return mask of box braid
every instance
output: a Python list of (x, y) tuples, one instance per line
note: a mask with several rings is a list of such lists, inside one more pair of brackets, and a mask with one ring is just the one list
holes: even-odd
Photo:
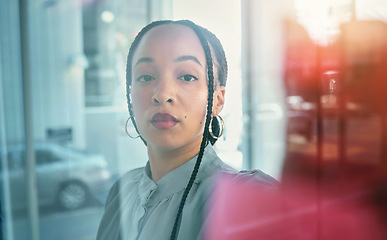
[[(221, 86), (225, 86), (227, 77), (227, 63), (224, 51), (218, 38), (208, 30), (199, 26), (188, 20), (173, 21), (167, 20), (155, 21), (144, 27), (138, 34), (130, 47), (127, 59), (126, 74), (126, 79), (127, 101), (130, 115), (133, 124), (142, 141), (147, 145), (147, 142), (140, 135), (133, 115), (133, 111), (130, 96), (130, 92), (132, 79), (132, 59), (135, 51), (140, 41), (145, 34), (147, 32), (154, 27), (164, 24), (179, 24), (184, 25), (192, 29), (198, 37), (203, 48), (205, 55), (207, 68), (208, 86), (208, 96), (206, 114), (206, 118), (203, 136), (198, 155), (195, 165), (188, 183), (184, 191), (178, 210), (170, 237), (171, 240), (176, 240), (184, 205), (195, 180), (203, 157), (204, 151), (210, 137), (209, 130), (208, 131), (212, 113), (214, 88), (216, 84), (214, 80), (214, 74), (213, 67), (214, 63), (211, 54), (211, 50), (214, 52), (218, 71), (218, 81)], [(210, 42), (212, 49), (210, 49), (209, 42)]]

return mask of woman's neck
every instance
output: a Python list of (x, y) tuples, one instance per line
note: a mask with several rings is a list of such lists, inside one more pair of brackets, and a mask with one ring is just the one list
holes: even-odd
[(193, 146), (188, 146), (175, 149), (165, 149), (154, 147), (148, 144), (148, 153), (152, 176), (153, 181), (156, 182), (168, 173), (173, 170), (182, 165), (191, 159), (199, 153), (200, 148), (200, 144), (196, 144)]

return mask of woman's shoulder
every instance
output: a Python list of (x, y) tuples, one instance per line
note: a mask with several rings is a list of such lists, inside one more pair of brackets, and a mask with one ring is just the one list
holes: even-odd
[(107, 199), (107, 203), (112, 202), (110, 201), (116, 197), (119, 193), (121, 191), (124, 189), (135, 189), (131, 187), (139, 184), (145, 172), (144, 167), (134, 169), (130, 170), (122, 175), (116, 179), (109, 192)]
[(144, 167), (140, 167), (140, 168), (133, 169), (128, 171), (122, 175), (118, 177), (113, 186), (113, 187), (117, 187), (117, 185), (124, 185), (136, 183), (140, 182), (145, 172)]
[(222, 179), (227, 179), (227, 181), (242, 183), (252, 184), (257, 186), (272, 188), (277, 188), (281, 185), (280, 184), (276, 179), (260, 170), (256, 169), (248, 170), (240, 170), (240, 171), (230, 168), (225, 168), (218, 172), (218, 173), (215, 178), (216, 183), (217, 182), (224, 180)]
[(260, 170), (256, 169), (251, 169), (253, 170), (242, 170), (235, 174), (235, 179), (241, 179), (251, 182), (249, 181), (256, 183), (266, 186), (278, 187), (279, 186), (279, 182), (276, 179)]
[(201, 174), (195, 182), (199, 182), (200, 180), (205, 181), (211, 181), (215, 180), (223, 175), (229, 176), (231, 179), (246, 181), (259, 184), (263, 186), (270, 186), (275, 187), (279, 186), (279, 182), (274, 178), (260, 170), (256, 169), (248, 170), (238, 170), (232, 167), (221, 160), (212, 146), (205, 148), (208, 149), (204, 157), (208, 159), (202, 167)]
[(122, 176), (118, 178), (118, 181), (122, 181), (120, 182), (127, 181), (140, 181), (142, 179), (143, 175), (145, 172), (145, 167), (140, 167), (128, 171), (122, 175)]

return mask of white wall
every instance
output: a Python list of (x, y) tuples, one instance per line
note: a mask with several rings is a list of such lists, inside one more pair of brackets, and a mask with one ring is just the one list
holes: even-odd
[(243, 146), (248, 159), (251, 163), (250, 167), (260, 169), (278, 179), (280, 178), (286, 145), (285, 137), (286, 125), (286, 121), (284, 103), (284, 90), (282, 75), (283, 71), (282, 67), (283, 63), (283, 22), (286, 17), (291, 15), (291, 1), (283, 0), (264, 1), (262, 0), (246, 0), (242, 2), (242, 24), (243, 28), (242, 43), (242, 60), (244, 100), (244, 113), (246, 117)]
[(82, 2), (78, 0), (69, 0), (67, 1), (56, 1), (54, 5), (46, 6), (43, 2), (29, 1), (31, 23), (30, 21), (31, 77), (32, 87), (34, 132), (36, 140), (45, 140), (47, 128), (52, 128), (71, 127), (73, 132), (73, 139), (71, 144), (78, 148), (85, 148), (84, 95), (84, 84), (83, 67), (75, 62), (82, 57), (83, 51), (82, 16)]

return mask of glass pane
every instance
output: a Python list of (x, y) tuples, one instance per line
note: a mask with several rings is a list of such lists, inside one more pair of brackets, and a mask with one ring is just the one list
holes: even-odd
[(23, 143), (25, 139), (24, 132), (23, 93), (21, 74), (21, 68), (19, 18), (18, 2), (1, 1), (0, 4), (0, 151), (1, 167), (0, 178), (1, 200), (2, 224), (4, 235), (11, 240), (16, 234), (25, 239), (29, 236), (29, 228), (27, 219), (26, 198), (26, 176), (24, 166), (24, 157), (22, 153), (25, 147)]
[[(26, 186), (28, 170), (25, 162), (35, 158), (36, 166), (32, 173), (36, 176), (37, 183), (35, 191), (38, 199), (40, 239), (95, 239), (108, 191), (116, 178), (121, 174), (132, 168), (144, 165), (147, 159), (143, 143), (138, 140), (132, 140), (126, 135), (124, 127), (128, 115), (125, 94), (125, 78), (126, 56), (131, 42), (139, 30), (148, 21), (146, 1), (137, 0), (91, 1), (28, 1), (29, 55), (31, 90), (32, 119), (24, 119), (23, 94), (20, 39), (19, 6), (17, 1), (0, 1), (0, 154), (1, 222), (7, 239), (31, 239), (31, 224), (28, 214), (29, 201)], [(26, 156), (25, 149), (24, 124), (27, 120), (33, 122), (34, 150), (34, 157)], [(129, 125), (128, 131), (135, 130)]]

